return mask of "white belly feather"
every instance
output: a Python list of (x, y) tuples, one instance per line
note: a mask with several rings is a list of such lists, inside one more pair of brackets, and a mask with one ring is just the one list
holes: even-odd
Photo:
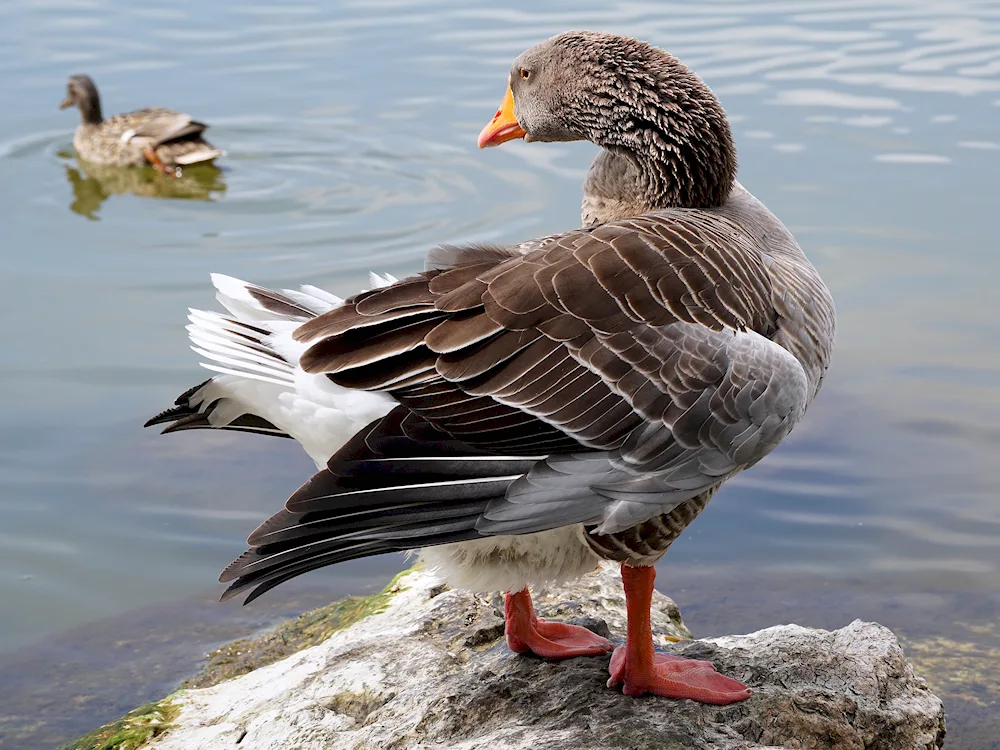
[(593, 570), (600, 562), (585, 540), (583, 526), (578, 524), (547, 531), (516, 536), (487, 537), (480, 540), (429, 547), (421, 550), (420, 558), (434, 572), (455, 587), (477, 592), (502, 591), (518, 591), (528, 586), (569, 581)]

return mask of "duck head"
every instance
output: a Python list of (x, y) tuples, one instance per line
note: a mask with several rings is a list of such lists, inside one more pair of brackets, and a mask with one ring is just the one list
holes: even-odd
[(87, 124), (98, 124), (103, 120), (101, 112), (99, 93), (92, 79), (86, 75), (75, 75), (68, 78), (66, 97), (59, 106), (61, 110), (75, 105), (79, 108), (83, 122)]

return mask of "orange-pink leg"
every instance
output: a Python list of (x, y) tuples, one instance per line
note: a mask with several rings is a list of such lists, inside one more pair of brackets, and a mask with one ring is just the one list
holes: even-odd
[(593, 656), (606, 654), (614, 648), (611, 642), (587, 629), (582, 627), (564, 623), (539, 619), (535, 614), (529, 592), (525, 589), (515, 593), (508, 592), (505, 596), (505, 632), (508, 645), (515, 653), (531, 652), (543, 658), (560, 659), (582, 656)]
[(175, 177), (179, 176), (174, 168), (170, 167), (163, 163), (153, 148), (146, 146), (143, 150), (144, 155), (148, 162), (157, 170), (168, 175)]
[(625, 647), (615, 648), (610, 665), (609, 688), (622, 683), (625, 695), (638, 696), (648, 693), (670, 698), (688, 699), (707, 704), (725, 705), (748, 699), (752, 691), (740, 682), (718, 673), (710, 662), (694, 660), (654, 652), (650, 615), (655, 569), (647, 566), (631, 567), (623, 564), (621, 569), (627, 605), (627, 635)]

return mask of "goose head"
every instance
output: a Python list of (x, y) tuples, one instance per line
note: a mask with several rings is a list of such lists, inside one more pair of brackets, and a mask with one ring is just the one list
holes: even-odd
[(75, 75), (68, 78), (66, 96), (59, 108), (64, 109), (75, 105), (79, 108), (83, 122), (87, 124), (97, 124), (101, 122), (102, 118), (99, 94), (96, 86), (90, 77), (86, 75)]
[[(559, 34), (527, 50), (514, 60), (501, 107), (478, 136), (481, 149), (519, 138), (529, 141), (590, 141), (608, 151), (594, 163), (621, 184), (623, 172), (631, 170), (629, 186), (634, 204), (648, 210), (671, 206), (706, 207), (721, 205), (728, 196), (736, 176), (736, 154), (726, 113), (707, 85), (669, 53), (633, 38), (605, 33), (576, 31)], [(587, 179), (592, 188), (601, 191), (600, 180)]]

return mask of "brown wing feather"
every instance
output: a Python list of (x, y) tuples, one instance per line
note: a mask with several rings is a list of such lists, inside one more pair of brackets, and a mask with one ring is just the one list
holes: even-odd
[[(341, 307), (300, 326), (294, 337), (312, 344), (300, 362), (309, 373), (325, 373), (339, 385), (389, 391), (405, 406), (445, 432), (481, 449), (516, 453), (618, 448), (643, 421), (678, 420), (690, 430), (708, 406), (689, 397), (704, 392), (703, 383), (723, 376), (713, 370), (713, 357), (698, 351), (678, 351), (660, 331), (676, 323), (695, 324), (717, 331), (750, 329), (769, 337), (777, 328), (769, 278), (758, 251), (724, 217), (674, 210), (549, 238), (542, 248), (513, 255), (492, 249), (449, 250), (462, 263), (454, 268), (429, 270), (391, 286), (353, 297)], [(740, 393), (719, 394), (734, 412)]]

